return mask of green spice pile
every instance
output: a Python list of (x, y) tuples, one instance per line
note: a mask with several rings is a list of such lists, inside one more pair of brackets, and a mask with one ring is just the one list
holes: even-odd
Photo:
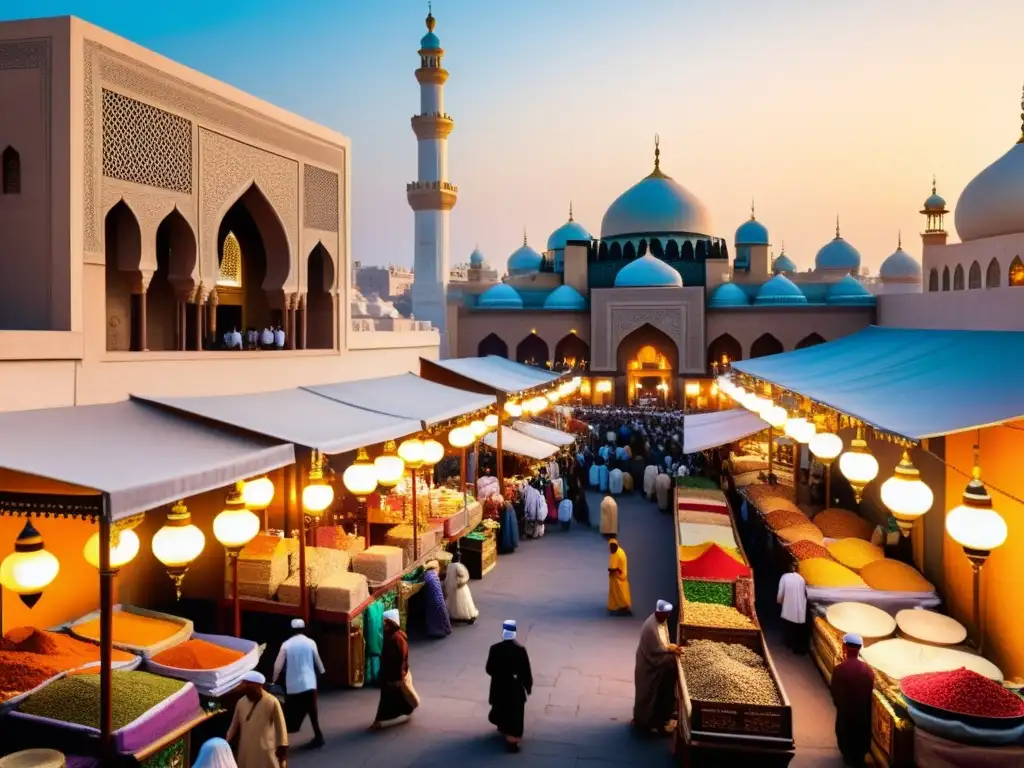
[(686, 601), (698, 603), (709, 603), (729, 606), (733, 606), (733, 586), (729, 583), (723, 583), (697, 580), (683, 579), (684, 596)]
[(682, 648), (681, 661), (690, 697), (702, 701), (729, 703), (740, 703), (769, 706), (781, 706), (781, 698), (763, 659), (753, 651), (743, 645), (702, 640), (692, 640)]
[[(19, 707), (19, 711), (37, 716), (99, 729), (100, 695), (100, 676), (96, 674), (78, 674), (58, 680), (24, 700)], [(112, 688), (113, 729), (117, 730), (124, 727), (180, 690), (187, 683), (137, 671), (113, 671)]]

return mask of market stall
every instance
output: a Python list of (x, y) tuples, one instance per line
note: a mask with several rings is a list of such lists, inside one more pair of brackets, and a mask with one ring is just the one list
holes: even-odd
[(560, 447), (570, 446), (576, 442), (576, 436), (551, 427), (536, 423), (519, 420), (512, 424), (513, 429), (535, 439)]

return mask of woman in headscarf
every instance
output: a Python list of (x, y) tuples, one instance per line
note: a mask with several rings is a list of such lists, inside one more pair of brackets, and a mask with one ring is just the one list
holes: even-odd
[(237, 768), (237, 764), (228, 741), (221, 738), (212, 738), (203, 743), (192, 768)]
[(425, 607), (427, 635), (432, 638), (442, 638), (448, 636), (452, 630), (450, 619), (439, 575), (439, 562), (432, 560), (426, 564), (424, 574), (424, 583)]
[(407, 722), (419, 702), (411, 683), (409, 666), (407, 637), (400, 627), (400, 618), (398, 609), (391, 609), (383, 613), (384, 640), (380, 666), (381, 688), (379, 704), (375, 719), (368, 730), (375, 731)]
[(511, 554), (518, 548), (519, 538), (519, 527), (514, 506), (509, 502), (502, 501), (502, 509), (499, 520), (501, 526), (499, 535), (498, 546), (499, 554)]
[(446, 602), (451, 620), (465, 622), (471, 624), (476, 620), (479, 614), (472, 597), (469, 585), (470, 577), (467, 567), (460, 562), (460, 555), (457, 551), (448, 567), (444, 586)]
[(631, 615), (631, 597), (628, 579), (628, 567), (626, 554), (613, 537), (609, 542), (609, 560), (608, 565), (609, 589), (607, 606), (609, 613), (623, 615)]

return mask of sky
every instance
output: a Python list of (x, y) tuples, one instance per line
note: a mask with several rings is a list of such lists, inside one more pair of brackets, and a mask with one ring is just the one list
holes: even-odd
[[(576, 219), (597, 236), (602, 216), (615, 197), (651, 171), (654, 133), (661, 134), (662, 169), (700, 198), (712, 213), (715, 235), (731, 240), (755, 199), (757, 217), (768, 226), (776, 254), (782, 244), (801, 270), (812, 266), (815, 251), (834, 236), (835, 217), (872, 271), (895, 249), (899, 230), (906, 250), (920, 257), (921, 208), (934, 174), (951, 210), (966, 183), (1020, 138), (1024, 59), (1019, 55), (1024, 3), (1014, 0), (771, 0), (628, 0), (435, 0), (433, 9), (449, 75), (445, 106), (456, 122), (449, 143), (449, 172), (460, 193), (452, 218), (452, 263), (464, 262), (477, 243), (491, 265), (501, 267), (527, 231), (531, 245), (543, 250), (548, 234), (566, 220), (571, 199)], [(427, 5), (419, 0), (217, 0), (170, 0), (149, 4), (119, 0), (2, 0), (0, 19), (73, 14), (350, 137), (352, 144), (352, 258), (368, 264), (412, 265), (414, 217), (405, 200), (405, 185), (416, 176), (416, 141), (408, 120), (420, 107), (414, 74)], [(952, 215), (946, 225), (956, 241)]]

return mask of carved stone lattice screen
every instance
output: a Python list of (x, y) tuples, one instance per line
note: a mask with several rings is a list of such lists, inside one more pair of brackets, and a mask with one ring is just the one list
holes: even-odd
[(303, 171), (304, 193), (303, 218), (305, 227), (331, 232), (339, 232), (339, 178), (337, 173), (306, 164)]
[(104, 89), (102, 95), (102, 173), (106, 177), (187, 194), (192, 193), (192, 127), (190, 121), (147, 104)]

